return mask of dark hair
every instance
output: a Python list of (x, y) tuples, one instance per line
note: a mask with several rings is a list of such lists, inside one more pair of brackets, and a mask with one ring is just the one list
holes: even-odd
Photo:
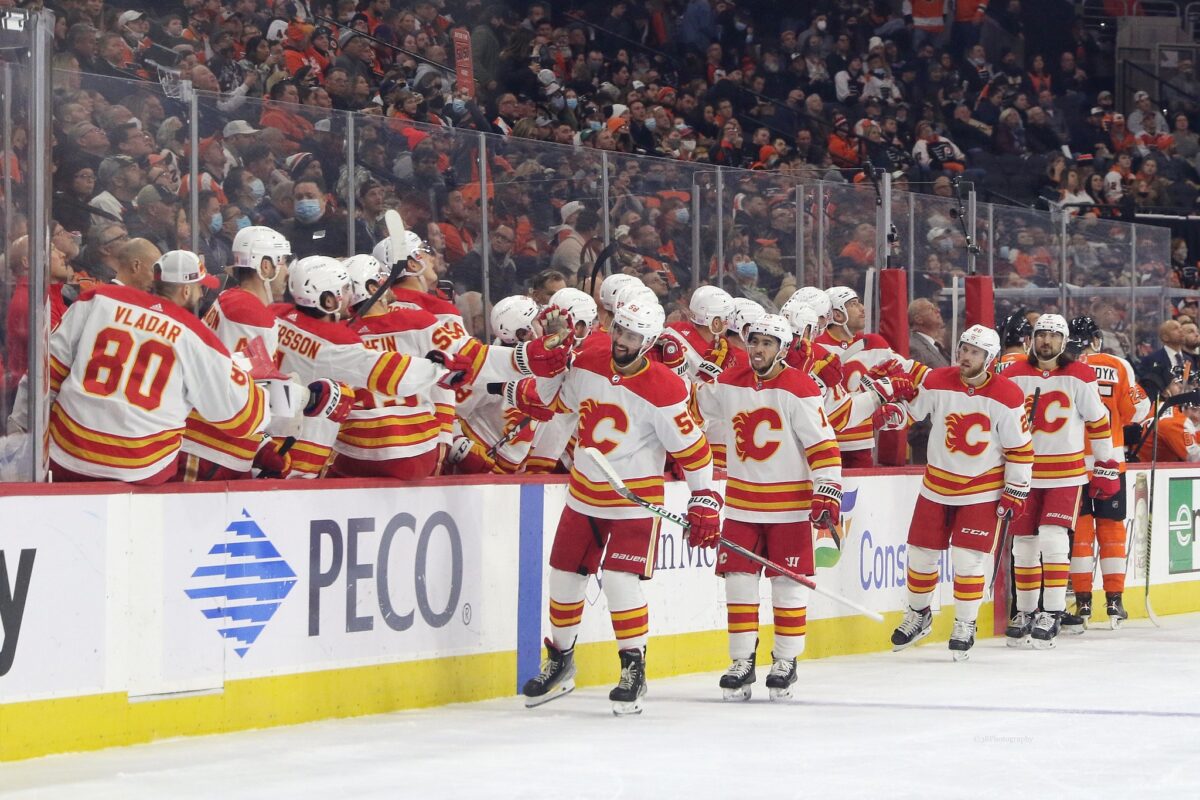
[(277, 100), (281, 98), (285, 90), (290, 86), (296, 86), (296, 84), (289, 80), (281, 80), (272, 86), (269, 92), (270, 99)]
[(323, 195), (328, 192), (324, 180), (316, 176), (298, 178), (293, 184), (293, 194), (298, 186), (305, 183), (313, 183)]

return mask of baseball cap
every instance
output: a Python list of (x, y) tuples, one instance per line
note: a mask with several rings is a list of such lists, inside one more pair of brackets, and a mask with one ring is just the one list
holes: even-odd
[(116, 155), (105, 158), (101, 163), (97, 175), (98, 181), (102, 186), (111, 181), (121, 170), (131, 166), (137, 166), (137, 162), (131, 157), (124, 155)]
[(1133, 96), (1134, 103), (1140, 101), (1144, 99), (1149, 99), (1149, 94), (1145, 91), (1137, 91)]
[(1092, 108), (1089, 115), (1103, 115), (1106, 111), (1101, 107), (1097, 106)]
[(570, 201), (562, 206), (560, 210), (560, 215), (563, 223), (565, 224), (570, 217), (584, 209), (583, 203), (579, 201)]
[(220, 288), (218, 277), (208, 274), (200, 257), (195, 253), (184, 250), (173, 250), (166, 253), (153, 265), (157, 279), (166, 283), (187, 284), (199, 283), (207, 288), (214, 289)]
[(129, 23), (141, 19), (146, 15), (143, 12), (134, 10), (129, 10), (121, 14), (118, 18), (118, 23), (121, 25), (125, 25)]
[(344, 28), (338, 36), (338, 44), (339, 48), (344, 48), (349, 41), (360, 36), (360, 32), (352, 28)]
[(223, 129), (223, 137), (228, 137), (238, 135), (251, 135), (259, 133), (259, 129), (253, 127), (243, 120), (235, 120), (226, 124)]
[(173, 205), (179, 202), (180, 198), (168, 189), (156, 184), (149, 184), (141, 189), (134, 198), (134, 207), (140, 208), (149, 203), (159, 202)]

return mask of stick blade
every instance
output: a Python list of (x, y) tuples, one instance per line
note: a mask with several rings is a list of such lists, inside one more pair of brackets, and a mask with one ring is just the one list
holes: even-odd
[(405, 237), (406, 229), (401, 216), (395, 209), (389, 209), (385, 211), (384, 219), (391, 244), (392, 256), (394, 263), (406, 260), (409, 254), (405, 250)]

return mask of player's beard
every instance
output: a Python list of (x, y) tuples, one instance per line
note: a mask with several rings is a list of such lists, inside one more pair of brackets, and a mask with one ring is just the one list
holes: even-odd
[(611, 351), (611, 355), (614, 362), (618, 367), (625, 368), (633, 364), (639, 357), (639, 353), (633, 350), (629, 350), (621, 346), (614, 342)]
[(1056, 360), (1060, 353), (1055, 351), (1054, 346), (1049, 344), (1034, 347), (1035, 355), (1040, 362), (1050, 362)]
[(960, 377), (965, 383), (976, 379), (985, 371), (986, 367), (982, 367), (969, 371), (971, 369), (960, 364), (958, 367)]

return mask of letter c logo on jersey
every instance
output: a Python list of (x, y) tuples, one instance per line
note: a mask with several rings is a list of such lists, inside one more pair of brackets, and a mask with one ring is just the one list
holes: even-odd
[(758, 441), (758, 429), (764, 424), (772, 431), (782, 431), (782, 421), (777, 411), (772, 408), (761, 408), (751, 411), (743, 411), (733, 417), (732, 424), (735, 436), (736, 453), (741, 461), (766, 461), (779, 449), (780, 443), (776, 440), (767, 439), (760, 445)]
[(617, 447), (618, 442), (604, 437), (604, 433), (626, 433), (629, 429), (629, 422), (625, 412), (621, 407), (613, 404), (599, 402), (590, 399), (580, 403), (579, 414), (579, 440), (586, 446), (594, 447), (607, 456)]
[[(1036, 432), (1053, 433), (1059, 430), (1066, 424), (1072, 405), (1070, 397), (1064, 391), (1055, 391), (1044, 392), (1040, 395), (1035, 414), (1033, 427)], [(1027, 413), (1032, 403), (1032, 397), (1027, 397), (1025, 402)]]
[(977, 428), (981, 434), (985, 434), (991, 430), (990, 418), (986, 415), (981, 413), (952, 413), (947, 415), (945, 423), (946, 427), (945, 446), (949, 452), (956, 452), (972, 457), (980, 455), (986, 450), (988, 437), (983, 436), (972, 441), (972, 435)]

